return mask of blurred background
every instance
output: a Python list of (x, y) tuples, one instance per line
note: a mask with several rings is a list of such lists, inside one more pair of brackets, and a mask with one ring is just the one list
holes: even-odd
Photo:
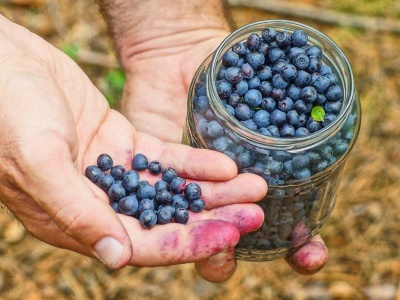
[[(191, 264), (161, 268), (127, 268), (116, 271), (107, 270), (101, 264), (76, 254), (48, 246), (34, 239), (4, 211), (0, 211), (0, 299), (186, 299), (190, 300), (227, 299), (369, 299), (400, 300), (400, 54), (400, 2), (393, 0), (327, 0), (277, 1), (255, 0), (248, 1), (230, 0), (233, 17), (238, 26), (264, 19), (285, 19), (299, 21), (316, 28), (330, 37), (342, 48), (352, 66), (363, 111), (361, 132), (357, 143), (349, 158), (341, 184), (334, 212), (321, 231), (330, 251), (328, 263), (322, 271), (312, 276), (298, 275), (282, 260), (261, 263), (239, 262), (237, 272), (229, 281), (221, 284), (212, 284), (198, 277)], [(84, 70), (113, 106), (117, 103), (126, 78), (119, 66), (106, 28), (94, 0), (79, 1), (67, 0), (0, 0), (0, 13), (44, 38), (73, 58)]]

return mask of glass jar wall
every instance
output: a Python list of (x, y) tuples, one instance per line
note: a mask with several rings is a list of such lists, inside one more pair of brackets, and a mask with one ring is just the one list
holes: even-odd
[[(239, 172), (250, 172), (265, 178), (269, 187), (268, 193), (258, 204), (264, 209), (265, 217), (263, 225), (256, 231), (242, 237), (236, 248), (236, 257), (243, 260), (256, 261), (270, 260), (287, 256), (307, 242), (312, 236), (316, 235), (333, 210), (338, 187), (345, 162), (357, 138), (361, 120), (361, 111), (359, 99), (356, 92), (351, 67), (341, 49), (326, 35), (306, 25), (286, 20), (272, 20), (253, 23), (236, 30), (224, 40), (215, 52), (206, 59), (195, 74), (189, 91), (187, 120), (182, 142), (195, 147), (212, 149), (226, 154), (236, 162)], [(291, 34), (296, 30), (301, 30), (307, 33), (308, 37), (307, 47), (318, 46), (322, 51), (322, 65), (328, 66), (334, 75), (335, 84), (341, 87), (343, 95), (336, 117), (312, 134), (286, 137), (279, 137), (264, 134), (259, 130), (254, 130), (233, 116), (227, 107), (226, 95), (221, 96), (221, 91), (216, 83), (220, 80), (224, 54), (240, 42), (245, 42), (250, 34), (257, 33), (260, 37), (264, 28), (272, 28), (277, 32), (285, 31)], [(236, 89), (239, 83), (233, 83), (232, 90)], [(261, 107), (253, 107), (253, 111), (257, 111)], [(240, 101), (244, 102), (242, 94)]]

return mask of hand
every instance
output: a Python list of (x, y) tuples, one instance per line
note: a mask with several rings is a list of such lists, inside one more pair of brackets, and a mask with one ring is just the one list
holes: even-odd
[[(193, 149), (187, 146), (163, 142), (146, 134), (140, 133), (119, 113), (110, 109), (105, 99), (73, 61), (40, 38), (21, 27), (0, 16), (0, 66), (0, 118), (1, 122), (0, 133), (0, 199), (22, 225), (35, 237), (51, 245), (71, 250), (100, 260), (110, 268), (119, 268), (129, 264), (133, 266), (159, 266), (199, 261), (222, 251), (230, 251), (237, 243), (240, 235), (258, 228), (263, 220), (262, 210), (254, 203), (266, 193), (266, 184), (256, 176), (249, 174), (237, 175), (236, 166), (224, 155), (208, 150)], [(150, 230), (142, 229), (138, 220), (113, 212), (106, 194), (84, 176), (85, 167), (95, 163), (99, 154), (108, 153), (114, 158), (114, 164), (122, 164), (128, 169), (134, 153), (144, 153), (152, 160), (158, 160), (166, 166), (172, 166), (188, 181), (197, 181), (202, 187), (206, 208), (202, 213), (191, 214), (188, 225), (174, 224), (158, 225)], [(144, 173), (142, 179), (154, 182), (157, 178)], [(244, 185), (251, 186), (251, 193), (244, 193), (240, 187)]]
[[(150, 39), (142, 45), (135, 45), (134, 52), (140, 53), (123, 62), (128, 75), (121, 106), (122, 112), (137, 128), (161, 139), (179, 143), (181, 139), (186, 115), (186, 105), (189, 86), (195, 72), (198, 67), (205, 59), (230, 32), (219, 30), (198, 31), (180, 33), (176, 36), (164, 36), (162, 42), (156, 39)], [(328, 255), (328, 251), (320, 236), (316, 236), (307, 244), (285, 260), (300, 274), (312, 274), (318, 271), (325, 265)], [(196, 268), (199, 274), (208, 280), (216, 282), (227, 280), (234, 272), (236, 265), (234, 257), (234, 251), (227, 251), (213, 258), (197, 263)], [(177, 41), (184, 41), (183, 45), (177, 44)]]

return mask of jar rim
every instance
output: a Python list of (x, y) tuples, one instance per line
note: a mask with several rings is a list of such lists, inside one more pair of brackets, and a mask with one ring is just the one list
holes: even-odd
[(237, 29), (227, 36), (218, 47), (212, 56), (210, 72), (207, 72), (208, 92), (212, 93), (218, 100), (219, 98), (215, 84), (217, 76), (218, 65), (226, 47), (231, 44), (233, 39), (240, 37), (242, 33), (251, 30), (254, 32), (258, 30), (253, 28), (270, 27), (274, 28), (293, 27), (293, 30), (298, 29), (302, 29), (307, 30), (308, 35), (315, 39), (316, 41), (327, 42), (333, 49), (341, 62), (347, 85), (343, 97), (343, 105), (337, 117), (333, 122), (317, 131), (307, 136), (301, 137), (287, 137), (283, 138), (266, 136), (247, 128), (227, 112), (221, 101), (214, 101), (211, 104), (217, 108), (215, 112), (224, 123), (228, 126), (232, 124), (231, 128), (236, 133), (258, 145), (266, 143), (270, 147), (274, 147), (287, 150), (296, 148), (296, 145), (302, 148), (312, 145), (321, 144), (328, 138), (337, 133), (350, 111), (355, 98), (355, 89), (353, 73), (349, 61), (339, 46), (329, 37), (315, 28), (299, 22), (281, 19), (275, 20), (264, 20), (250, 23)]

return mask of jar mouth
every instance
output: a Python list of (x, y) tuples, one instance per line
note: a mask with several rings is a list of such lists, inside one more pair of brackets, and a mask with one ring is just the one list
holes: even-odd
[(302, 23), (286, 20), (265, 20), (248, 24), (239, 28), (226, 37), (216, 50), (212, 58), (210, 70), (207, 75), (208, 91), (214, 99), (219, 99), (215, 84), (221, 62), (222, 55), (236, 43), (245, 39), (250, 33), (260, 33), (265, 27), (271, 27), (278, 31), (286, 30), (290, 31), (301, 29), (308, 33), (308, 45), (318, 45), (323, 51), (323, 56), (322, 61), (330, 66), (333, 72), (337, 74), (338, 79), (343, 90), (343, 105), (335, 121), (315, 132), (303, 137), (270, 137), (249, 129), (243, 125), (234, 117), (227, 112), (221, 101), (215, 101), (211, 104), (219, 118), (227, 127), (231, 129), (237, 134), (245, 138), (258, 146), (266, 144), (270, 147), (282, 150), (291, 150), (296, 151), (296, 148), (302, 148), (298, 151), (301, 151), (312, 145), (313, 146), (324, 143), (328, 139), (339, 131), (351, 110), (352, 104), (355, 97), (355, 90), (353, 74), (349, 61), (341, 49), (334, 41), (324, 34), (316, 29)]

